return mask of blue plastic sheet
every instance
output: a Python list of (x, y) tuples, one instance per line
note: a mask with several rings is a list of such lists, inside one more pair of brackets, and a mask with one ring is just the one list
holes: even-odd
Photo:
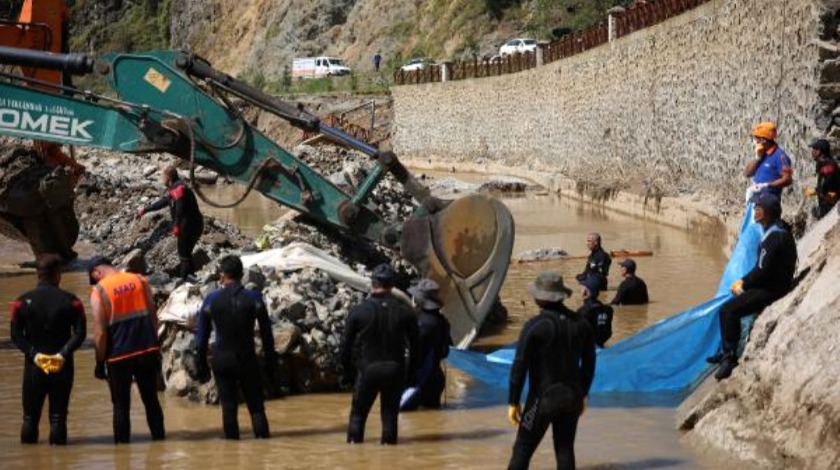
[[(760, 226), (752, 221), (752, 204), (747, 207), (737, 244), (722, 276), (716, 294), (712, 299), (659, 322), (607, 348), (598, 351), (596, 374), (590, 396), (607, 396), (620, 397), (619, 403), (626, 404), (646, 394), (678, 399), (693, 388), (709, 369), (704, 359), (718, 350), (720, 345), (718, 310), (731, 296), (729, 289), (732, 283), (747, 273), (754, 266), (762, 232)], [(448, 359), (451, 365), (489, 385), (506, 388), (515, 348), (513, 344), (487, 355), (471, 351), (453, 350)]]

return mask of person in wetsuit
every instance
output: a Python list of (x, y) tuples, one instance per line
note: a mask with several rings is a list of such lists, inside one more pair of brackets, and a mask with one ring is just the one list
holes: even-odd
[(89, 262), (88, 273), (92, 287), (90, 297), (94, 321), (94, 341), (96, 352), (96, 363), (94, 374), (96, 378), (108, 381), (112, 399), (114, 440), (117, 444), (130, 442), (131, 432), (130, 412), (131, 404), (131, 384), (135, 382), (145, 409), (147, 422), (153, 440), (165, 440), (164, 416), (157, 394), (158, 376), (161, 370), (161, 364), (157, 334), (157, 317), (151, 289), (146, 279), (138, 274), (117, 271), (109, 259), (101, 256), (95, 256)]
[(204, 230), (204, 222), (194, 193), (179, 176), (175, 167), (171, 166), (165, 169), (160, 180), (167, 188), (165, 194), (158, 200), (137, 210), (137, 217), (142, 217), (145, 213), (152, 212), (169, 207), (172, 220), (172, 234), (178, 238), (177, 249), (180, 262), (179, 271), (179, 276), (183, 279), (194, 273), (192, 253)]
[(373, 269), (371, 295), (351, 310), (346, 322), (344, 339), (341, 348), (341, 360), (346, 374), (356, 372), (347, 436), (347, 443), (363, 443), (366, 419), (377, 396), (379, 394), (382, 426), (381, 444), (396, 445), (398, 436), (398, 418), (400, 399), (408, 378), (408, 386), (413, 386), (416, 368), (417, 354), (416, 350), (418, 332), (417, 319), (408, 305), (390, 293), (397, 275), (389, 264), (380, 264)]
[(797, 251), (796, 244), (788, 226), (781, 219), (781, 204), (778, 196), (771, 193), (764, 193), (759, 197), (754, 209), (754, 221), (761, 224), (763, 231), (756, 264), (750, 272), (732, 284), (731, 289), (734, 296), (721, 307), (719, 319), (722, 343), (722, 349), (720, 353), (707, 359), (709, 363), (720, 363), (714, 378), (721, 380), (728, 378), (738, 365), (737, 350), (741, 337), (741, 317), (753, 314), (760, 314), (762, 310), (789, 292), (793, 287), (793, 282), (797, 261)]
[(50, 445), (64, 445), (67, 441), (67, 428), (66, 424), (69, 402), (74, 379), (74, 351), (79, 348), (86, 336), (86, 325), (84, 309), (81, 301), (74, 295), (60, 288), (62, 258), (54, 254), (45, 254), (38, 260), (38, 284), (36, 288), (20, 296), (12, 303), (11, 316), (11, 336), (14, 343), (25, 355), (22, 396), (24, 416), (20, 436), (21, 443), (38, 443), (39, 424), (44, 402), (48, 397), (49, 401)]
[(580, 282), (582, 287), (581, 292), (583, 303), (577, 312), (579, 316), (589, 322), (595, 337), (595, 341), (598, 347), (604, 348), (606, 342), (612, 337), (612, 324), (614, 312), (611, 306), (603, 304), (598, 298), (599, 294), (599, 287), (600, 283), (597, 277), (591, 276)]
[(263, 298), (259, 292), (246, 289), (240, 284), (244, 272), (242, 263), (238, 256), (228, 255), (219, 262), (223, 286), (206, 297), (199, 312), (196, 341), (197, 349), (197, 373), (201, 381), (208, 381), (210, 374), (207, 361), (208, 343), (211, 331), (215, 328), (216, 336), (212, 357), (212, 367), (218, 389), (223, 418), (224, 439), (240, 439), (238, 420), (239, 392), (241, 387), (251, 419), (253, 431), (256, 438), (270, 438), (269, 426), (265, 411), (262, 376), (255, 348), (254, 327), (258, 322), (264, 354), (264, 367), (269, 373), (277, 361), (271, 324)]
[[(527, 469), (532, 456), (550, 425), (552, 426), (555, 455), (558, 469), (575, 469), (574, 442), (579, 418), (585, 409), (585, 401), (594, 377), (596, 360), (594, 335), (589, 323), (563, 304), (563, 300), (571, 296), (571, 291), (565, 287), (561, 276), (553, 272), (543, 272), (529, 289), (540, 309), (540, 313), (526, 322), (520, 335), (510, 375), (508, 418), (519, 428), (508, 469)], [(527, 378), (529, 382), (529, 390), (524, 410), (520, 407), (520, 398)]]
[(594, 276), (599, 280), (598, 290), (606, 290), (608, 286), (608, 275), (612, 260), (609, 255), (601, 246), (601, 236), (597, 233), (591, 233), (587, 235), (586, 243), (590, 253), (587, 259), (584, 271), (575, 277), (579, 282), (584, 280), (589, 277)]
[(806, 196), (817, 196), (817, 205), (813, 211), (815, 218), (820, 219), (826, 215), (837, 203), (840, 198), (840, 169), (836, 160), (832, 158), (830, 146), (829, 142), (824, 139), (816, 139), (810, 143), (811, 153), (816, 165), (817, 183), (815, 188), (806, 188)]
[(636, 264), (634, 260), (628, 258), (619, 263), (623, 279), (619, 286), (616, 294), (610, 304), (613, 305), (643, 305), (649, 302), (648, 292), (646, 284), (642, 279), (636, 276)]
[(451, 328), (449, 322), (441, 312), (443, 305), (439, 295), (439, 285), (433, 280), (423, 278), (415, 285), (408, 289), (419, 312), (417, 321), (418, 325), (418, 338), (417, 355), (418, 367), (414, 381), (417, 387), (408, 389), (409, 395), (404, 394), (401, 410), (405, 411), (414, 410), (419, 407), (430, 408), (441, 408), (441, 396), (445, 388), (446, 379), (441, 363), (448, 355), (452, 342), (450, 332)]

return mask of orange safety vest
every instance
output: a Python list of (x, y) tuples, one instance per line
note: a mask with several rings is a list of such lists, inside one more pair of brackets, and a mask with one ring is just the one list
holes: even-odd
[(108, 327), (108, 335), (106, 359), (109, 363), (160, 350), (151, 319), (152, 311), (146, 296), (147, 282), (143, 277), (135, 274), (122, 272), (109, 275), (101, 280), (92, 290), (99, 296)]

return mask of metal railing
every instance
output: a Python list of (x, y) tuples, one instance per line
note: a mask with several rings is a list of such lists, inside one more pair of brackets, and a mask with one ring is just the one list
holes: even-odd
[[(542, 61), (537, 60), (537, 53), (516, 54), (490, 60), (471, 60), (451, 62), (429, 66), (421, 70), (409, 72), (397, 71), (394, 75), (395, 85), (405, 85), (484, 77), (515, 73), (578, 54), (593, 48), (607, 43), (611, 40), (608, 22), (604, 20), (599, 24), (548, 43), (539, 45)], [(648, 0), (640, 2), (620, 13), (614, 15), (614, 28), (612, 40), (651, 26), (684, 13), (712, 0)]]

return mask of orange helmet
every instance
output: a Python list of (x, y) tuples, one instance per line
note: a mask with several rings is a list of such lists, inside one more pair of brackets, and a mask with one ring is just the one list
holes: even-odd
[(767, 121), (768, 122), (762, 122), (758, 124), (753, 128), (752, 133), (753, 137), (759, 138), (763, 138), (769, 140), (775, 140), (777, 135), (777, 131), (775, 123)]

